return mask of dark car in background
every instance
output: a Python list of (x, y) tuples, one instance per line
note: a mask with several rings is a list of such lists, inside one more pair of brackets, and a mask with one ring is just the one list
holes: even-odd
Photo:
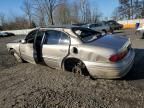
[(114, 30), (119, 30), (123, 28), (123, 25), (118, 23), (119, 22), (117, 22), (113, 20), (106, 21), (106, 23)]
[(102, 33), (103, 34), (107, 34), (109, 32), (113, 33), (113, 29), (106, 23), (103, 21), (102, 22), (96, 23), (91, 23), (83, 25), (82, 27), (90, 28), (91, 29)]
[(88, 24), (86, 23), (75, 23), (71, 25), (75, 26), (82, 26)]
[(11, 36), (15, 36), (15, 34), (10, 32), (0, 32), (0, 37), (6, 37)]

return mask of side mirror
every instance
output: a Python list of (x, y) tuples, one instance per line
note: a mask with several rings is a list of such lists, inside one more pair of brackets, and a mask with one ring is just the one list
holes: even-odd
[(27, 42), (24, 40), (19, 41), (23, 44)]

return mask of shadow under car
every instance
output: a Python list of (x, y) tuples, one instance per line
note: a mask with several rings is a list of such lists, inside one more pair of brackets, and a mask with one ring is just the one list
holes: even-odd
[(128, 74), (124, 77), (121, 79), (128, 80), (135, 80), (144, 79), (144, 49), (134, 49), (135, 51), (135, 59), (134, 64), (132, 68)]

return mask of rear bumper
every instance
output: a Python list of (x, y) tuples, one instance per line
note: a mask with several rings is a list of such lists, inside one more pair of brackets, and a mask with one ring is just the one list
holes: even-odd
[(134, 60), (135, 54), (134, 50), (130, 50), (126, 57), (121, 61), (117, 63), (104, 63), (88, 62), (84, 62), (91, 76), (95, 78), (106, 78), (111, 79), (120, 78), (126, 75), (129, 71), (133, 65), (134, 64)]

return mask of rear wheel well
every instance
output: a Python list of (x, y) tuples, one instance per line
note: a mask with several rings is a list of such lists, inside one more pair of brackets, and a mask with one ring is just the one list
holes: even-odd
[(84, 63), (79, 59), (75, 58), (66, 58), (68, 59), (64, 60), (63, 65), (63, 69), (67, 71), (72, 72), (73, 67), (75, 67), (78, 63), (82, 63), (84, 67), (82, 74), (88, 76), (89, 74), (89, 72), (88, 72), (86, 67)]

